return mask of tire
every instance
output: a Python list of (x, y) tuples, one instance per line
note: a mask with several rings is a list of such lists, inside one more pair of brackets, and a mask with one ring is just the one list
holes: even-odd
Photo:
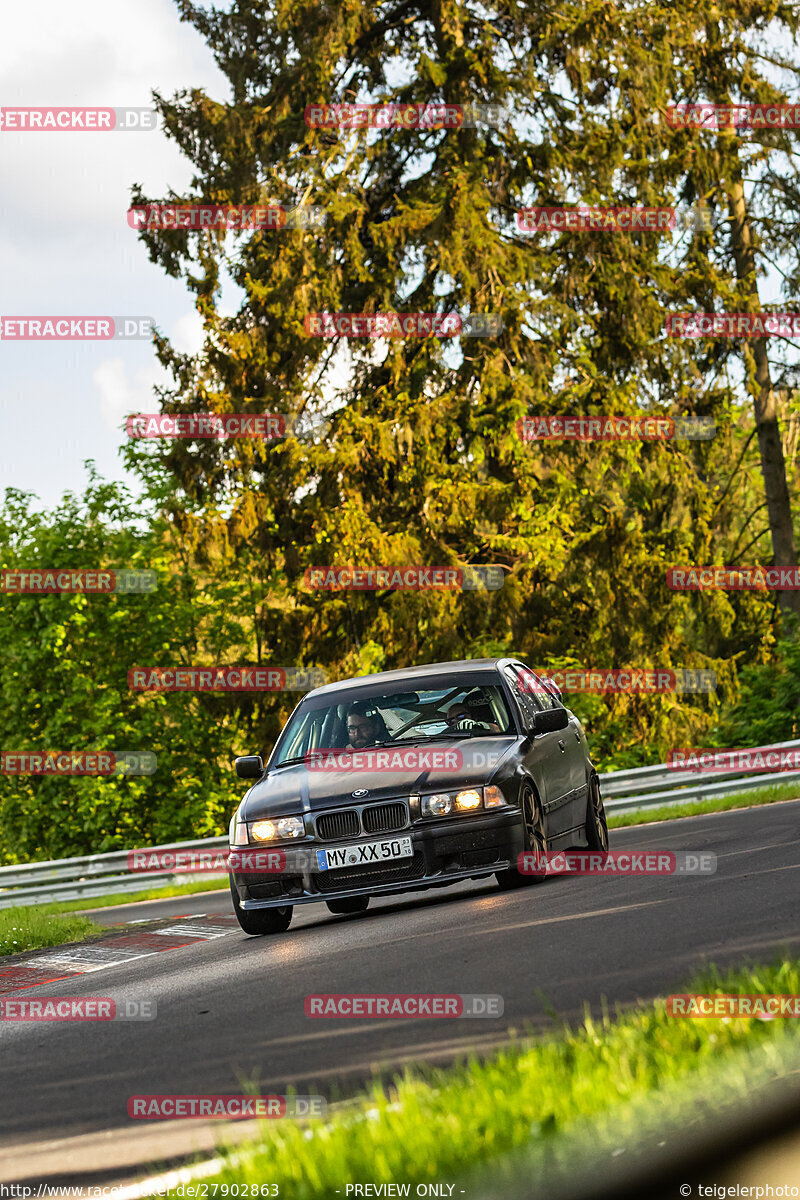
[(327, 907), (331, 913), (339, 915), (355, 914), (365, 912), (369, 904), (370, 896), (359, 896), (347, 897), (336, 900), (329, 900), (325, 901)]
[[(523, 813), (524, 825), (524, 847), (526, 852), (537, 851), (543, 852), (547, 850), (542, 809), (531, 784), (527, 783), (522, 788), (520, 805)], [(545, 874), (522, 874), (515, 868), (510, 868), (503, 871), (495, 872), (495, 877), (501, 890), (511, 890), (541, 882), (545, 878)]]
[(598, 777), (594, 772), (590, 778), (585, 833), (589, 848), (594, 851), (608, 852), (609, 842), (607, 820), (601, 794)]
[(231, 878), (230, 887), (234, 910), (237, 919), (244, 932), (250, 935), (259, 936), (283, 932), (288, 929), (292, 918), (293, 906), (278, 907), (267, 909), (248, 911), (241, 908), (238, 893)]

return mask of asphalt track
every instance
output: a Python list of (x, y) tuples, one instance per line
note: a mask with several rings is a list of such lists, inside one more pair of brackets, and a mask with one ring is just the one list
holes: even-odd
[[(515, 892), (501, 893), (491, 880), (372, 901), (366, 915), (336, 918), (322, 905), (298, 906), (287, 934), (252, 939), (239, 932), (43, 986), (14, 992), (13, 996), (106, 996), (157, 1001), (157, 1019), (145, 1022), (0, 1023), (0, 1156), (44, 1141), (126, 1128), (154, 1131), (152, 1123), (128, 1119), (127, 1100), (133, 1094), (237, 1093), (256, 1082), (262, 1092), (320, 1093), (330, 1102), (350, 1093), (373, 1075), (415, 1061), (444, 1062), (565, 1021), (580, 1022), (587, 1004), (596, 1012), (678, 991), (710, 960), (722, 967), (800, 950), (800, 801), (612, 831), (611, 848), (713, 851), (718, 859), (715, 875), (675, 877), (558, 877)], [(330, 993), (501, 993), (505, 1014), (499, 1019), (308, 1019), (303, 1011), (306, 994)], [(227, 893), (202, 894), (93, 913), (103, 923), (173, 919), (189, 914), (231, 914)]]

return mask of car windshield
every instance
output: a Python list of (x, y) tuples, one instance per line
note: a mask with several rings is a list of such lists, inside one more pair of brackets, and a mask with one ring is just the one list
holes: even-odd
[(450, 685), (380, 692), (374, 689), (344, 690), (338, 695), (301, 705), (290, 720), (279, 742), (272, 767), (300, 760), (312, 752), (329, 749), (360, 749), (389, 744), (486, 736), (515, 732), (513, 722), (500, 687), (496, 684), (485, 684), (472, 678), (454, 680)]

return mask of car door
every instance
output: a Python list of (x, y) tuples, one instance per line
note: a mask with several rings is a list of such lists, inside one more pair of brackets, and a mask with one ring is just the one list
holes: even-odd
[(557, 689), (548, 686), (540, 697), (546, 708), (562, 708), (566, 710), (570, 725), (561, 732), (561, 739), (567, 760), (569, 783), (569, 799), (565, 808), (570, 817), (567, 828), (582, 829), (586, 821), (588, 798), (588, 781), (587, 777), (588, 749), (584, 730), (579, 720), (563, 703)]
[[(530, 734), (527, 747), (523, 752), (523, 763), (527, 772), (535, 780), (541, 792), (548, 839), (552, 840), (569, 827), (569, 818), (564, 809), (570, 800), (571, 783), (566, 745), (563, 735), (567, 730)], [(505, 667), (505, 673), (525, 729), (531, 730), (537, 713), (544, 711), (542, 683), (533, 673), (519, 663)]]

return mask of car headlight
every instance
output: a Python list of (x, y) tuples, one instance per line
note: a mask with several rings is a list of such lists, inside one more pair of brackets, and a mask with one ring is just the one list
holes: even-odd
[(483, 789), (463, 789), (456, 794), (437, 794), (422, 797), (420, 803), (420, 811), (423, 816), (442, 816), (457, 812), (462, 813), (481, 809), (483, 802)]
[(250, 836), (257, 841), (284, 840), (303, 836), (305, 830), (303, 820), (299, 817), (293, 816), (271, 819), (273, 820), (260, 820), (250, 824)]
[(474, 789), (462, 790), (457, 794), (455, 800), (456, 808), (461, 811), (470, 811), (479, 808), (482, 802), (482, 797), (480, 791)]
[(453, 798), (445, 794), (434, 794), (434, 795), (422, 797), (421, 804), (421, 811), (423, 815), (437, 816), (446, 815), (452, 811), (453, 807)]

